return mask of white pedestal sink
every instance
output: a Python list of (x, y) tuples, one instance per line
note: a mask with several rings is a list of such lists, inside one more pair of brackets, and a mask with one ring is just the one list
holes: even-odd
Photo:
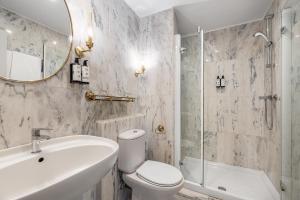
[(31, 154), (31, 144), (0, 151), (0, 200), (6, 200), (20, 199), (27, 200), (70, 200), (87, 191), (101, 180), (113, 167), (116, 161), (119, 147), (117, 143), (111, 140), (99, 137), (89, 136), (72, 136), (68, 137), (58, 138), (47, 141), (41, 143), (42, 152), (37, 154)]

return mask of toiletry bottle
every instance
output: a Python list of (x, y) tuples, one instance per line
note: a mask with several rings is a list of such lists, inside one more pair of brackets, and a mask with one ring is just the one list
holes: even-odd
[(221, 87), (221, 81), (220, 76), (217, 76), (216, 82), (216, 86), (217, 88)]
[(224, 74), (221, 79), (221, 84), (220, 85), (223, 89), (225, 86), (225, 79)]
[(80, 83), (82, 78), (81, 75), (81, 66), (79, 62), (79, 58), (75, 58), (75, 62), (73, 63), (71, 63), (70, 68), (70, 82), (73, 83)]
[(89, 84), (89, 66), (87, 64), (88, 60), (84, 60), (81, 70), (82, 72), (82, 81), (80, 81), (84, 84)]

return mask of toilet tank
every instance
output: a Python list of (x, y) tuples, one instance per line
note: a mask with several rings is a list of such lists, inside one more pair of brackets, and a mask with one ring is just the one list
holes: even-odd
[(145, 161), (146, 139), (145, 131), (143, 130), (135, 129), (133, 130), (129, 130), (120, 134), (118, 137), (119, 148), (119, 152), (118, 165), (119, 170), (125, 173), (131, 173), (135, 172), (138, 167)]

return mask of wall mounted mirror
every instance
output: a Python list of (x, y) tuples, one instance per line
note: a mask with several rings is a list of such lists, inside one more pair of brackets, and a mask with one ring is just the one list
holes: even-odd
[(4, 79), (20, 82), (32, 82), (46, 79), (56, 74), (65, 64), (71, 52), (73, 35), (72, 24), (68, 7), (65, 0), (0, 0), (0, 77)]

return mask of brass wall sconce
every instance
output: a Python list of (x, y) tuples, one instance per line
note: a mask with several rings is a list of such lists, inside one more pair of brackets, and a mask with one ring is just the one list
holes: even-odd
[(94, 45), (94, 44), (93, 40), (91, 36), (89, 36), (86, 42), (86, 47), (88, 48), (81, 47), (83, 46), (78, 46), (75, 48), (75, 52), (76, 54), (79, 58), (83, 58), (84, 57), (86, 52), (90, 52)]
[(144, 75), (144, 74), (146, 70), (143, 64), (140, 68), (135, 71), (135, 76), (137, 77), (143, 75)]

